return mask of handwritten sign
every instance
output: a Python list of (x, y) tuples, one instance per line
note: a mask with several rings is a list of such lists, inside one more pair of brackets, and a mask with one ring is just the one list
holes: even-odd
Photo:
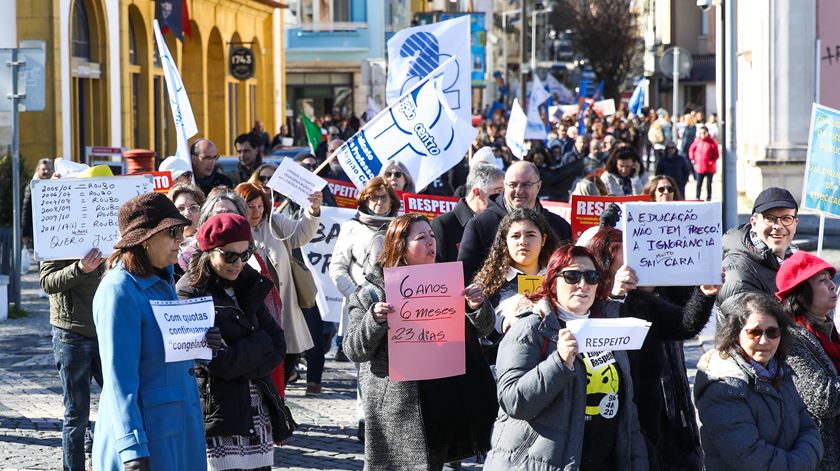
[(322, 206), (321, 211), (319, 228), (312, 240), (301, 248), (305, 262), (312, 274), (317, 288), (316, 303), (319, 309), (322, 320), (329, 322), (340, 322), (342, 310), (343, 295), (335, 285), (329, 275), (329, 267), (333, 251), (341, 229), (341, 224), (351, 219), (355, 214), (354, 210), (343, 208), (328, 207)]
[(208, 360), (212, 359), (212, 350), (208, 347), (205, 336), (209, 328), (213, 327), (215, 315), (214, 305), (211, 296), (180, 300), (155, 300), (149, 301), (162, 336), (165, 352), (165, 363), (189, 360), (202, 359)]
[(119, 238), (118, 211), (121, 205), (134, 196), (153, 191), (153, 178), (151, 175), (111, 177), (81, 179), (32, 180), (31, 185), (33, 211), (34, 257), (38, 260), (82, 259), (92, 248), (98, 248), (105, 258), (113, 252), (113, 246)]
[(388, 318), (389, 378), (395, 381), (422, 380), (455, 376), (465, 374), (465, 302), (461, 294), (464, 287), (462, 262), (443, 263), (386, 268), (384, 272), (386, 298), (395, 310)]
[(574, 336), (578, 344), (579, 353), (609, 351), (632, 350), (640, 349), (652, 323), (636, 318), (628, 317), (624, 318), (604, 319), (606, 318), (572, 320), (567, 322), (566, 326)]
[(807, 156), (802, 198), (802, 207), (836, 215), (840, 215), (840, 111), (816, 104), (814, 104), (812, 110)]
[(518, 294), (528, 296), (534, 293), (538, 288), (542, 286), (544, 280), (544, 276), (540, 275), (517, 275)]
[(585, 231), (591, 227), (599, 225), (599, 219), (603, 211), (612, 203), (616, 203), (650, 201), (650, 195), (616, 196), (587, 196), (573, 195), (571, 201), (571, 221), (573, 240), (577, 240), (581, 235)]
[(358, 205), (357, 200), (361, 191), (354, 185), (352, 183), (330, 179), (325, 179), (334, 198), (338, 207), (343, 208), (357, 209)]
[(406, 213), (419, 213), (424, 215), (431, 220), (440, 215), (453, 210), (459, 201), (459, 198), (453, 197), (425, 195), (410, 193), (402, 193), (402, 207)]
[(627, 203), (623, 216), (625, 225), (624, 236), (624, 259), (626, 264), (634, 269), (639, 279), (638, 286), (683, 286), (707, 284), (721, 284), (722, 248), (721, 242), (722, 228), (720, 202), (672, 202), (668, 203)]
[(312, 193), (321, 191), (327, 183), (325, 180), (303, 167), (293, 162), (292, 159), (283, 159), (273, 175), (266, 185), (282, 194), (303, 207), (309, 207), (309, 203), (308, 198)]

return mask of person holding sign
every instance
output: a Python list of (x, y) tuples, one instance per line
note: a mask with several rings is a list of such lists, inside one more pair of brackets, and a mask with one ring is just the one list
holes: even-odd
[[(120, 239), (114, 246), (116, 250), (107, 261), (108, 271), (100, 283), (93, 300), (93, 314), (99, 346), (104, 382), (100, 398), (93, 453), (93, 468), (99, 470), (205, 470), (204, 430), (192, 360), (166, 363), (163, 336), (155, 319), (151, 300), (176, 301), (172, 264), (176, 262), (184, 230), (192, 222), (180, 214), (173, 203), (162, 193), (146, 193), (129, 200), (120, 207), (118, 215)], [(206, 335), (208, 346), (218, 347), (220, 340), (218, 332), (211, 329)]]
[(599, 290), (605, 288), (605, 279), (592, 254), (584, 247), (563, 244), (550, 258), (543, 284), (530, 298), (533, 303), (525, 307), (500, 344), (496, 366), (500, 411), (493, 430), (492, 447), (483, 468), (490, 471), (511, 469), (534, 470), (596, 469), (648, 471), (648, 463), (644, 439), (639, 430), (630, 365), (626, 352), (607, 350), (579, 355), (577, 340), (565, 326), (568, 321), (593, 317), (616, 317), (616, 311), (601, 312), (592, 310)]
[(750, 292), (736, 295), (720, 305), (724, 320), (718, 327), (715, 349), (707, 352), (700, 358), (694, 389), (707, 470), (786, 470), (807, 471), (817, 469), (824, 452), (820, 432), (797, 391), (785, 361), (791, 342), (788, 317), (775, 299), (768, 293)]
[(215, 307), (215, 325), (221, 331), (222, 345), (209, 363), (196, 365), (195, 373), (201, 395), (206, 437), (208, 469), (212, 470), (264, 468), (273, 465), (273, 444), (284, 441), (293, 429), (288, 422), (291, 418), (270, 377), (272, 370), (281, 363), (285, 354), (285, 341), (283, 332), (266, 307), (264, 300), (273, 287), (272, 281), (262, 276), (247, 263), (253, 253), (251, 228), (246, 219), (238, 214), (223, 213), (213, 216), (202, 225), (197, 235), (198, 249), (192, 256), (189, 269), (177, 284), (178, 296), (183, 299), (212, 296)]
[(426, 217), (418, 214), (407, 214), (394, 219), (386, 232), (382, 256), (366, 275), (366, 282), (351, 295), (349, 303), (350, 322), (343, 343), (345, 353), (352, 360), (360, 363), (360, 377), (366, 421), (365, 434), (365, 468), (373, 470), (386, 469), (421, 469), (440, 470), (445, 463), (484, 453), (489, 449), (490, 430), (497, 409), (492, 376), (480, 348), (477, 337), (486, 335), (493, 329), (493, 312), (480, 287), (474, 284), (467, 286), (462, 293), (468, 307), (466, 314), (466, 374), (447, 378), (418, 381), (392, 381), (389, 377), (388, 316), (395, 314), (398, 307), (390, 304), (384, 295), (384, 268), (434, 263), (436, 251), (434, 235)]
[(496, 362), (496, 352), (503, 333), (508, 329), (503, 328), (503, 311), (516, 312), (517, 301), (521, 299), (520, 294), (528, 296), (534, 293), (544, 277), (548, 261), (558, 244), (555, 236), (545, 219), (538, 213), (529, 209), (516, 209), (503, 218), (488, 257), (473, 280), (476, 284), (480, 285), (496, 311), (496, 322), (495, 331), (482, 341), (488, 361), (493, 366)]
[(830, 314), (837, 301), (836, 287), (833, 281), (837, 269), (825, 261), (804, 251), (796, 253), (782, 265), (777, 275), (777, 284), (779, 291), (775, 294), (792, 323), (791, 329), (792, 345), (786, 361), (793, 371), (792, 379), (809, 412), (816, 422), (820, 430), (825, 453), (819, 466), (820, 470), (840, 470), (840, 418), (837, 411), (840, 398), (840, 339)]

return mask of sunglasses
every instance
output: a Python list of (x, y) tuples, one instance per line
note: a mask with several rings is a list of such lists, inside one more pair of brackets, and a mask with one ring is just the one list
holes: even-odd
[(250, 259), (254, 251), (254, 250), (251, 246), (243, 252), (239, 253), (240, 252), (225, 251), (220, 248), (216, 248), (215, 250), (223, 255), (224, 262), (228, 264), (234, 264), (238, 259), (244, 263), (245, 263)]
[(655, 190), (660, 194), (665, 193), (674, 193), (675, 191), (676, 190), (672, 187), (669, 186), (665, 187), (659, 187)]
[(395, 171), (393, 172), (387, 172), (384, 174), (386, 178), (387, 177), (399, 178), (403, 177), (403, 172), (399, 171)]
[(182, 237), (183, 237), (185, 226), (180, 225), (182, 226), (175, 226), (171, 227), (168, 229), (169, 235), (172, 239), (176, 239)]
[(567, 270), (560, 273), (566, 284), (574, 285), (579, 283), (583, 277), (586, 284), (593, 285), (597, 285), (601, 279), (601, 275), (598, 271), (592, 270), (583, 271), (575, 270)]
[(271, 176), (267, 176), (259, 175), (258, 178), (261, 183), (266, 183), (273, 177)]
[(748, 329), (743, 329), (746, 333), (748, 337), (753, 340), (759, 339), (763, 336), (765, 336), (769, 339), (778, 339), (781, 335), (781, 329), (778, 327), (769, 327), (765, 329), (756, 328)]

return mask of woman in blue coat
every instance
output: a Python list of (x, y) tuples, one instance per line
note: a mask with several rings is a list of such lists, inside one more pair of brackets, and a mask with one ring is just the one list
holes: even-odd
[[(180, 215), (173, 203), (160, 193), (147, 193), (131, 199), (120, 208), (118, 217), (121, 238), (108, 262), (110, 269), (101, 282), (93, 301), (93, 310), (102, 364), (104, 384), (100, 398), (93, 454), (94, 470), (202, 470), (206, 469), (204, 429), (192, 361), (165, 362), (164, 343), (150, 304), (150, 300), (177, 300), (173, 279), (172, 265), (176, 262), (180, 245), (183, 241), (183, 231), (192, 221)], [(213, 335), (208, 332), (208, 344)]]

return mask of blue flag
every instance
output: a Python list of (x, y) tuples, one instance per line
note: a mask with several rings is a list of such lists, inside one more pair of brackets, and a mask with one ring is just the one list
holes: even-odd
[(645, 100), (645, 95), (648, 84), (648, 79), (643, 77), (639, 81), (628, 103), (629, 110), (636, 116), (641, 116)]

